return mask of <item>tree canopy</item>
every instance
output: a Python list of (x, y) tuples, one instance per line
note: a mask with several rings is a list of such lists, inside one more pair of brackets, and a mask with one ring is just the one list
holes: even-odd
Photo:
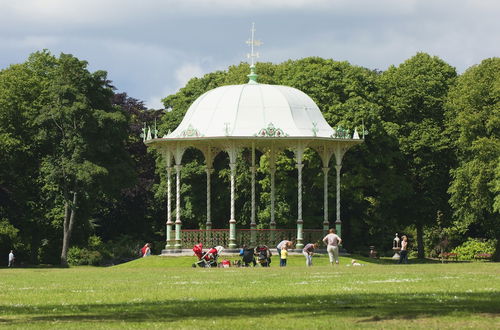
[[(389, 250), (394, 232), (406, 233), (417, 242), (419, 255), (429, 254), (439, 240), (450, 239), (454, 247), (466, 242), (468, 237), (493, 241), (500, 236), (500, 58), (487, 59), (458, 76), (454, 68), (438, 57), (419, 52), (409, 59), (382, 72), (353, 65), (347, 62), (313, 57), (279, 63), (257, 63), (258, 82), (291, 86), (301, 90), (314, 99), (330, 126), (363, 127), (368, 134), (364, 143), (346, 153), (342, 169), (342, 218), (345, 247), (351, 252), (365, 252), (370, 244)], [(218, 86), (247, 83), (249, 67), (245, 62), (192, 79), (176, 93), (162, 99), (166, 110), (147, 109), (141, 101), (115, 91), (105, 71), (89, 72), (88, 63), (68, 54), (53, 55), (47, 50), (32, 54), (24, 63), (12, 65), (0, 72), (0, 253), (16, 248), (18, 257), (32, 263), (56, 263), (68, 263), (68, 252), (92, 255), (92, 248), (111, 258), (126, 254), (123, 247), (133, 250), (138, 241), (155, 241), (158, 253), (165, 239), (166, 203), (166, 172), (159, 154), (147, 151), (140, 134), (145, 122), (152, 126), (156, 122), (161, 135), (175, 129), (192, 103), (202, 94)], [(203, 155), (197, 150), (188, 149), (183, 157), (182, 182), (182, 219), (184, 228), (202, 228), (206, 222), (205, 169)], [(278, 156), (276, 168), (276, 221), (279, 228), (294, 228), (296, 219), (297, 185), (293, 154), (287, 150)], [(314, 151), (309, 150), (304, 157), (304, 219), (306, 228), (321, 228), (323, 219), (323, 164)], [(214, 229), (228, 227), (230, 197), (228, 159), (223, 153), (215, 158), (214, 165), (217, 175), (213, 180), (212, 220)], [(245, 151), (239, 156), (237, 169), (238, 228), (248, 227), (251, 212), (249, 152)], [(258, 228), (267, 228), (270, 220), (269, 155), (258, 153), (257, 192)], [(329, 172), (330, 204), (335, 205), (335, 173)], [(335, 209), (329, 208), (329, 219), (333, 222)]]

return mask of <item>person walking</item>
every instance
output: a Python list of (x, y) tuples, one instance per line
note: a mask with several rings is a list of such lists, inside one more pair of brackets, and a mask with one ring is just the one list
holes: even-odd
[(288, 250), (288, 246), (285, 244), (282, 248), (280, 254), (280, 267), (286, 267), (287, 261)]
[(306, 260), (306, 266), (312, 266), (312, 257), (316, 248), (317, 248), (318, 244), (314, 243), (316, 244), (308, 243), (303, 249), (303, 255), (305, 256)]
[(407, 248), (408, 244), (408, 240), (406, 235), (403, 235), (402, 237), (400, 255), (399, 264), (405, 263), (406, 265), (408, 262), (408, 254)]
[(329, 230), (329, 234), (328, 234), (323, 238), (323, 242), (327, 245), (327, 251), (329, 256), (330, 262), (330, 263), (333, 267), (334, 263), (335, 262), (338, 266), (339, 264), (339, 246), (342, 242), (342, 239), (336, 234), (336, 230), (332, 228), (332, 229)]
[(8, 267), (13, 267), (15, 259), (15, 257), (13, 253), (13, 250), (10, 250), (10, 252), (8, 256)]

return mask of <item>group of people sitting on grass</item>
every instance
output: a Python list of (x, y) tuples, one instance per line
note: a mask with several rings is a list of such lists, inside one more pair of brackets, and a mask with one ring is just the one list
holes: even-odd
[[(246, 267), (259, 265), (263, 267), (270, 267), (272, 252), (266, 245), (261, 245), (254, 248), (250, 247), (244, 245), (240, 250), (239, 254), (242, 260), (233, 261), (232, 263), (228, 260), (222, 260), (219, 264), (217, 260), (222, 250), (217, 253), (212, 253), (204, 254), (202, 250), (202, 243), (195, 245), (193, 250), (200, 261), (192, 265), (195, 266), (205, 267), (215, 267), (213, 266), (228, 267), (233, 266)], [(322, 241), (326, 245), (331, 265), (339, 265), (339, 247), (343, 240), (336, 234), (335, 229), (330, 229), (328, 234), (324, 237)], [(293, 249), (294, 245), (294, 241), (282, 240), (276, 247), (278, 256), (280, 259), (280, 267), (284, 267), (287, 265), (288, 251)], [(309, 243), (303, 247), (302, 252), (306, 259), (306, 266), (312, 266), (312, 258), (319, 245), (318, 243)], [(352, 265), (354, 266), (360, 264), (353, 260)], [(211, 259), (206, 261), (207, 256)]]

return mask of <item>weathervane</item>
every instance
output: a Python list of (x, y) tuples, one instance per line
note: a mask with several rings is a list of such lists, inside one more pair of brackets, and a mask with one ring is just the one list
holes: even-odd
[(255, 46), (259, 46), (263, 44), (260, 40), (256, 40), (254, 39), (255, 29), (255, 23), (252, 23), (251, 35), (251, 39), (246, 41), (247, 44), (251, 46), (251, 53), (247, 54), (247, 58), (251, 59), (251, 66), (254, 66), (254, 58), (258, 58), (259, 57), (259, 53), (258, 52), (254, 52), (254, 48)]
[(250, 45), (251, 49), (251, 53), (247, 54), (247, 59), (248, 57), (251, 61), (250, 65), (251, 73), (248, 75), (249, 79), (249, 83), (257, 83), (257, 76), (258, 76), (255, 72), (255, 66), (254, 59), (259, 57), (259, 53), (258, 52), (254, 52), (254, 48), (263, 44), (260, 40), (256, 40), (254, 39), (255, 29), (255, 23), (252, 23), (251, 35), (251, 39), (246, 41), (247, 44)]

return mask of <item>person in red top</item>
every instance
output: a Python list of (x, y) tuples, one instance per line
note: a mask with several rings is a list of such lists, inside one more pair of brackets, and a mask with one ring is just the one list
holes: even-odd
[(141, 249), (141, 257), (144, 257), (150, 255), (151, 252), (150, 247), (151, 246), (150, 243), (146, 243)]

